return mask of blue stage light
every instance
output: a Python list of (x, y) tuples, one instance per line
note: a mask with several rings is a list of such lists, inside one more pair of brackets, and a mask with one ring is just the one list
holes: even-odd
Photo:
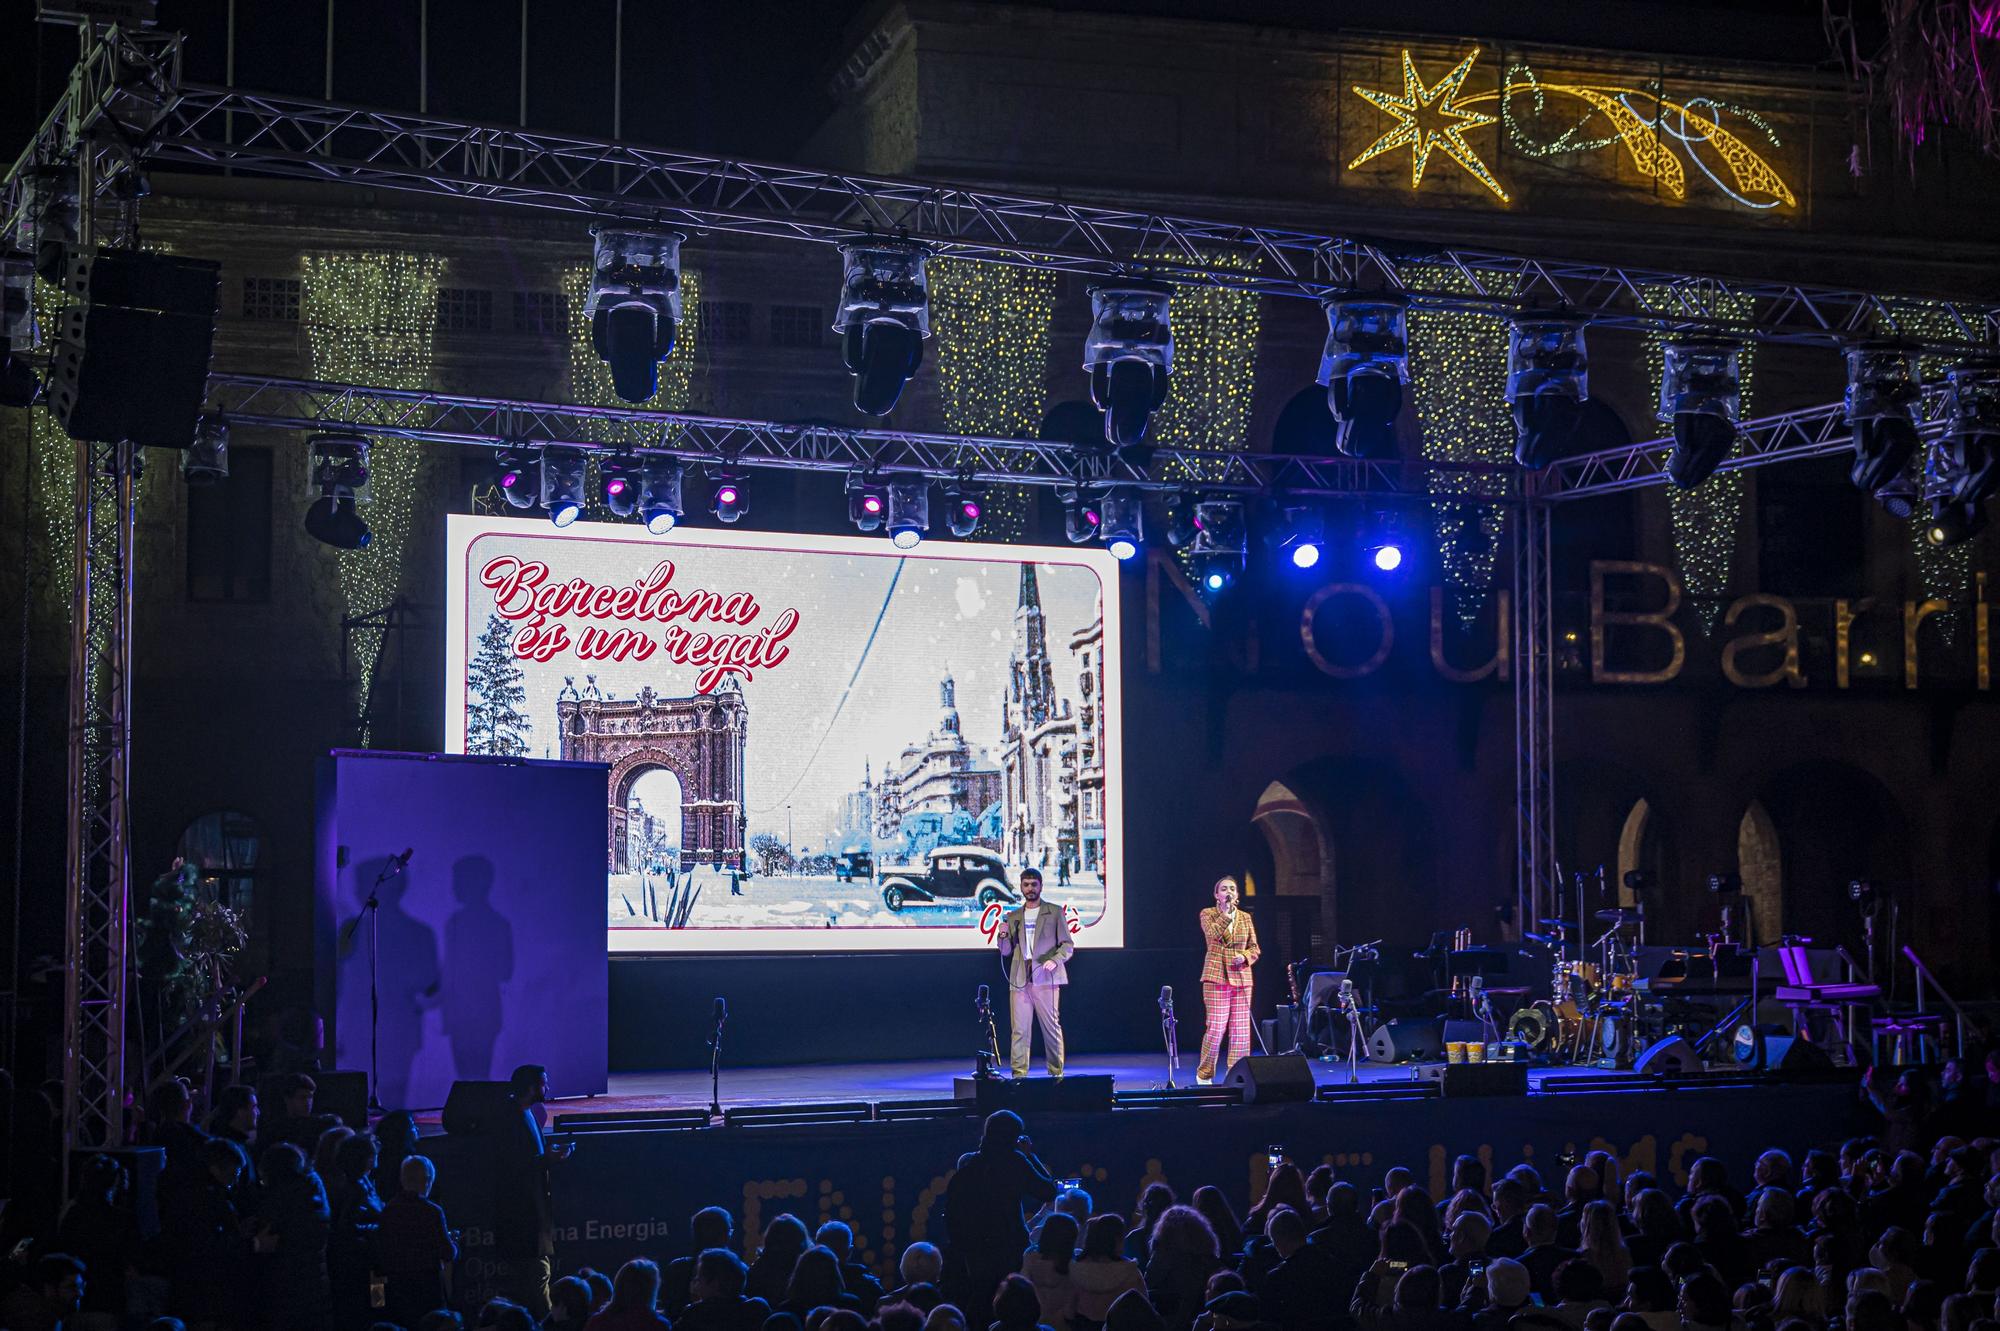
[(1295, 567), (1303, 570), (1315, 567), (1319, 561), (1321, 551), (1317, 544), (1303, 543), (1294, 546), (1291, 552), (1291, 561)]
[(1377, 569), (1386, 572), (1396, 571), (1403, 563), (1403, 552), (1397, 544), (1387, 543), (1375, 548), (1372, 553), (1372, 561)]

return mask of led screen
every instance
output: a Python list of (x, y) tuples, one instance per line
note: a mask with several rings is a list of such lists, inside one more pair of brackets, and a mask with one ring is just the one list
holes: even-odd
[(605, 763), (606, 923), (611, 952), (865, 951), (986, 947), (1027, 866), (1042, 872), (1045, 898), (1062, 907), (1079, 947), (1123, 944), (1117, 563), (1104, 551), (931, 542), (906, 555), (884, 539), (682, 529), (657, 539), (630, 525), (452, 517), (449, 528), (446, 727), (448, 750)]

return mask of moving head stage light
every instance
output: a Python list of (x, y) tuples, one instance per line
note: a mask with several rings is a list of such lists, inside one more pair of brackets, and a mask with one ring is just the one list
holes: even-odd
[(1152, 415), (1167, 397), (1172, 366), (1173, 347), (1169, 309), (1172, 288), (1164, 283), (1136, 281), (1120, 285), (1090, 288), (1093, 322), (1086, 343), (1084, 367), (1089, 372), (1092, 400), (1105, 414), (1105, 438), (1136, 465), (1142, 465), (1151, 455), (1142, 448)]
[(1333, 298), (1323, 305), (1329, 328), (1317, 381), (1327, 388), (1327, 404), (1337, 426), (1336, 447), (1353, 457), (1387, 457), (1395, 452), (1395, 423), (1402, 410), (1408, 378), (1406, 323), (1407, 301), (1397, 297)]
[(1920, 441), (1916, 412), (1921, 393), (1916, 348), (1893, 342), (1867, 342), (1848, 347), (1846, 354), (1848, 380), (1845, 395), (1846, 416), (1853, 432), (1854, 455), (1849, 477), (1856, 487), (1881, 498), (1881, 492), (1906, 471)]
[(591, 285), (585, 308), (595, 351), (611, 368), (615, 391), (625, 402), (648, 402), (657, 390), (657, 366), (672, 351), (682, 314), (679, 247), (686, 237), (680, 232), (605, 228), (595, 229)]
[(1671, 427), (1674, 443), (1666, 471), (1675, 486), (1692, 488), (1709, 478), (1728, 456), (1737, 438), (1741, 404), (1740, 345), (1727, 340), (1712, 338), (1678, 338), (1663, 346), (1663, 372), (1658, 413), (1659, 419)]
[(1517, 428), (1516, 459), (1522, 466), (1539, 469), (1565, 453), (1574, 439), (1588, 392), (1588, 359), (1585, 335), (1587, 321), (1576, 317), (1536, 316), (1517, 319), (1510, 326), (1506, 397), (1512, 407)]
[(365, 438), (353, 435), (320, 434), (310, 438), (311, 478), (319, 497), (308, 507), (303, 526), (316, 540), (339, 549), (362, 549), (369, 545), (373, 534), (358, 512), (358, 503), (366, 501), (369, 476), (369, 444)]
[(912, 243), (875, 241), (841, 246), (844, 266), (840, 313), (834, 329), (841, 334), (844, 363), (855, 378), (854, 401), (856, 409), (871, 416), (887, 416), (895, 406), (906, 383), (920, 368), (930, 328), (925, 249)]

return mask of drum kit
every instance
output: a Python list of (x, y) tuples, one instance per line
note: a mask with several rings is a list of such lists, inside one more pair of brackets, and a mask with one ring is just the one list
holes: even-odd
[(1596, 939), (1577, 949), (1583, 955), (1572, 958), (1572, 939), (1583, 942), (1580, 921), (1547, 917), (1538, 921), (1543, 933), (1524, 933), (1524, 941), (1549, 949), (1553, 978), (1551, 998), (1537, 1000), (1514, 1013), (1507, 1027), (1509, 1040), (1524, 1045), (1530, 1052), (1558, 1063), (1629, 1066), (1637, 1051), (1642, 1002), (1636, 949), (1644, 919), (1638, 908), (1619, 906), (1596, 911), (1594, 919), (1606, 927)]

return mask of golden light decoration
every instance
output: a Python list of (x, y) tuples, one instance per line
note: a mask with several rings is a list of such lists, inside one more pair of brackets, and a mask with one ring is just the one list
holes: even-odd
[[(1056, 284), (1053, 271), (945, 257), (927, 261), (940, 412), (947, 432), (1033, 439), (1047, 408), (1047, 377)], [(981, 500), (981, 538), (1014, 543), (1026, 539), (1031, 497), (1026, 487), (992, 487)]]
[[(429, 388), (434, 370), (437, 297), (446, 261), (437, 255), (393, 251), (312, 252), (301, 257), (301, 317), (315, 379), (399, 389)], [(373, 536), (366, 549), (337, 551), (339, 577), (348, 617), (375, 614), (392, 604), (400, 592), (419, 500), (425, 491), (426, 455), (422, 445), (410, 440), (374, 438), (370, 445), (369, 503), (364, 514)], [(365, 722), (383, 636), (380, 630), (363, 630), (354, 637), (363, 723), (359, 741), (365, 747), (373, 741)]]
[[(1714, 633), (1734, 572), (1748, 489), (1746, 473), (1740, 470), (1718, 471), (1692, 490), (1669, 484), (1665, 487), (1676, 567), (1705, 631)], [(1713, 289), (1704, 295), (1703, 303), (1717, 320), (1752, 322), (1754, 301), (1741, 293)], [(1654, 404), (1658, 403), (1664, 371), (1664, 345), (1669, 336), (1654, 328), (1645, 335), (1644, 352)], [(1739, 348), (1740, 418), (1752, 419), (1753, 372), (1757, 343), (1747, 338)], [(1641, 286), (1638, 299), (1646, 309), (1665, 314), (1684, 307), (1668, 285)], [(1649, 428), (1643, 437), (1654, 438), (1655, 430)]]
[(1496, 124), (1496, 115), (1462, 109), (1459, 92), (1480, 52), (1477, 46), (1436, 84), (1427, 88), (1417, 72), (1410, 50), (1402, 51), (1403, 94), (1354, 87), (1355, 93), (1392, 117), (1396, 124), (1347, 165), (1351, 170), (1387, 152), (1406, 146), (1411, 149), (1411, 189), (1420, 187), (1432, 150), (1441, 149), (1504, 203), (1511, 199), (1464, 137), (1465, 130)]
[[(1492, 314), (1465, 309), (1439, 309), (1415, 305), (1408, 314), (1408, 353), (1413, 403), (1420, 429), (1422, 456), (1436, 462), (1513, 464), (1514, 426), (1505, 393), (1509, 333), (1506, 321)], [(1506, 510), (1496, 505), (1472, 505), (1448, 497), (1505, 493), (1505, 479), (1446, 472), (1434, 477), (1431, 510), (1443, 578), (1460, 597), (1461, 619), (1471, 617), (1493, 584)], [(1410, 271), (1411, 284), (1427, 290), (1473, 294), (1472, 281), (1462, 272), (1435, 265), (1420, 265)], [(1512, 278), (1491, 274), (1484, 279), (1488, 293), (1503, 299), (1512, 294)]]
[[(1402, 53), (1405, 86), (1402, 96), (1355, 86), (1354, 92), (1398, 121), (1347, 168), (1351, 170), (1404, 144), (1412, 148), (1412, 189), (1420, 186), (1430, 149), (1441, 148), (1505, 203), (1512, 200), (1463, 137), (1464, 131), (1503, 121), (1513, 150), (1526, 157), (1544, 159), (1605, 150), (1623, 150), (1639, 175), (1656, 182), (1665, 198), (1678, 203), (1686, 200), (1692, 169), (1738, 206), (1758, 210), (1797, 206), (1797, 198), (1776, 167), (1725, 119), (1741, 121), (1773, 147), (1781, 146), (1775, 129), (1758, 113), (1703, 95), (1676, 101), (1653, 89), (1613, 84), (1544, 82), (1524, 63), (1509, 64), (1497, 88), (1465, 95), (1461, 88), (1480, 52), (1476, 47), (1441, 82), (1426, 89), (1407, 49)], [(1581, 114), (1551, 137), (1536, 138), (1529, 125), (1548, 116), (1551, 98), (1580, 104)], [(1530, 106), (1526, 115), (1515, 108), (1524, 98)]]

